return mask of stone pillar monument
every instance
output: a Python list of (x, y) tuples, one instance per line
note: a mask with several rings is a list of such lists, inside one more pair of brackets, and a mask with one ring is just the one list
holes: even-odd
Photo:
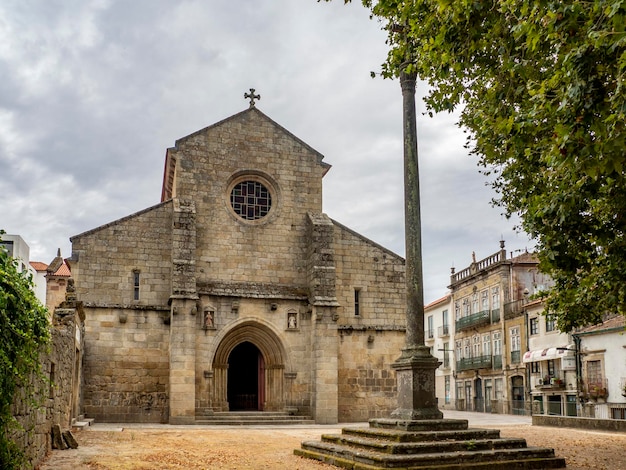
[(424, 345), (424, 314), (420, 201), (417, 138), (415, 98), (416, 76), (412, 73), (402, 72), (400, 79), (403, 98), (404, 175), (405, 199), (406, 286), (406, 322), (406, 346), (402, 351), (400, 358), (392, 365), (397, 374), (398, 396), (398, 408), (392, 412), (392, 417), (405, 420), (424, 419), (440, 419), (444, 416), (438, 408), (435, 393), (435, 371), (440, 364), (438, 360), (430, 354), (430, 349)]

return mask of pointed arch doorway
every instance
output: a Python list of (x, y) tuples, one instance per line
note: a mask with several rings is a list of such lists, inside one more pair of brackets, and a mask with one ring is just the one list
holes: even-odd
[(227, 388), (227, 397), (230, 411), (263, 411), (263, 407), (265, 400), (265, 362), (261, 352), (252, 342), (244, 341), (236, 346), (231, 352), (228, 359)]

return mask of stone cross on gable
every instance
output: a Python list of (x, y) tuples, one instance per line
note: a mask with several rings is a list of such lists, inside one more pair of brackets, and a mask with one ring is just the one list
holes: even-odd
[(244, 98), (249, 99), (250, 99), (250, 103), (249, 108), (255, 107), (255, 100), (260, 100), (262, 96), (258, 95), (255, 95), (255, 90), (254, 88), (250, 88), (250, 93), (244, 93)]

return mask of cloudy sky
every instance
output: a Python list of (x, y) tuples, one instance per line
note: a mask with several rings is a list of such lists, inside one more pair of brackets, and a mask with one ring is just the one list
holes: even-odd
[[(31, 248), (31, 260), (50, 262), (60, 247), (64, 256), (72, 254), (69, 237), (159, 203), (165, 152), (177, 139), (247, 108), (243, 95), (251, 86), (262, 96), (257, 108), (320, 152), (333, 167), (324, 179), (324, 211), (331, 217), (396, 252), (404, 255), (401, 94), (397, 81), (370, 78), (370, 71), (378, 71), (386, 55), (385, 34), (358, 1), (345, 7), (342, 0), (323, 4), (312, 0), (2, 0), (0, 10), (0, 229), (22, 236)], [(498, 250), (500, 237), (506, 239), (508, 252), (532, 246), (527, 237), (514, 231), (514, 224), (489, 204), (494, 195), (464, 146), (464, 135), (451, 115), (418, 116), (421, 183), (425, 298), (427, 303), (445, 294), (451, 266), (462, 269), (470, 263), (473, 250), (480, 259)]]

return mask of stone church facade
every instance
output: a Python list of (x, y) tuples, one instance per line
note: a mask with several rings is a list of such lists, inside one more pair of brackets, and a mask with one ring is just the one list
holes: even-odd
[(178, 140), (166, 153), (161, 203), (73, 237), (71, 265), (77, 296), (85, 311), (83, 413), (100, 421), (193, 424), (197, 415), (230, 410), (285, 411), (312, 416), (319, 423), (358, 421), (387, 415), (396, 405), (396, 373), (390, 368), (404, 346), (405, 312), (404, 259), (333, 220), (322, 212), (322, 178), (330, 168), (323, 156), (251, 105), (249, 109)]

